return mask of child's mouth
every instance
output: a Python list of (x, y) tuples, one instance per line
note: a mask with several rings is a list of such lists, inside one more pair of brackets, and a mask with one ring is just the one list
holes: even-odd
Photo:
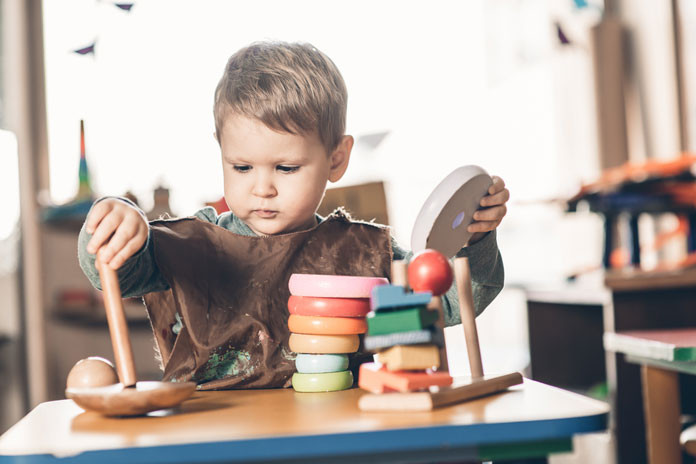
[(253, 210), (253, 213), (262, 218), (272, 218), (276, 216), (277, 215), (277, 211), (269, 210), (265, 210), (260, 209), (256, 210)]

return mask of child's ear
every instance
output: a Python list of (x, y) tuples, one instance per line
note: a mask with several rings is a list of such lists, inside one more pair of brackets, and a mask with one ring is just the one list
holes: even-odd
[(346, 135), (341, 138), (339, 143), (330, 156), (330, 163), (329, 181), (336, 182), (342, 178), (348, 166), (350, 156), (354, 142), (353, 136)]
[(215, 132), (212, 133), (214, 134), (212, 134), (217, 143), (220, 144), (220, 143), (217, 132), (216, 130)]

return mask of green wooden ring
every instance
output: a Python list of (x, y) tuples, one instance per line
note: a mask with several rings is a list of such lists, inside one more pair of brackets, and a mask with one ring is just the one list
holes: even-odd
[(295, 391), (300, 392), (324, 392), (344, 390), (350, 388), (353, 384), (353, 376), (351, 371), (346, 370), (338, 372), (310, 374), (297, 373), (293, 374), (292, 381), (292, 385)]

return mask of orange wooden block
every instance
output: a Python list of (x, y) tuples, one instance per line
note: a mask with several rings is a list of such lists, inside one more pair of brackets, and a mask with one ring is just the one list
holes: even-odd
[(385, 368), (375, 363), (365, 363), (360, 366), (358, 385), (362, 388), (373, 393), (383, 393), (391, 391), (408, 392), (427, 388), (431, 386), (447, 386), (451, 385), (453, 380), (448, 372), (433, 372), (431, 373), (423, 371), (418, 372), (408, 371), (389, 371)]
[(295, 314), (289, 316), (288, 324), (290, 332), (304, 334), (335, 335), (362, 334), (366, 332), (367, 328), (367, 324), (364, 318), (331, 317), (304, 316)]

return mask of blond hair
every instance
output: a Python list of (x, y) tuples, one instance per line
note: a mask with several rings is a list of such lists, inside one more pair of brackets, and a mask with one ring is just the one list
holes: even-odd
[(214, 113), (217, 137), (220, 142), (224, 118), (232, 113), (260, 120), (271, 129), (294, 134), (308, 134), (316, 132), (329, 154), (336, 148), (345, 132), (347, 97), (347, 91), (343, 78), (334, 63), (323, 53), (309, 43), (259, 42), (243, 48), (230, 57), (215, 92)]

